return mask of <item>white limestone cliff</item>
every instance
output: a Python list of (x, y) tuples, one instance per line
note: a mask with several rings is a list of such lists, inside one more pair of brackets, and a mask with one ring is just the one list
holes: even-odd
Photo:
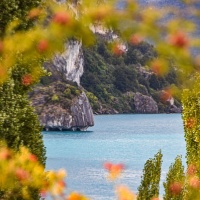
[(84, 62), (82, 50), (81, 49), (82, 45), (80, 42), (76, 41), (71, 41), (66, 44), (66, 51), (63, 53), (59, 55), (56, 55), (53, 61), (54, 68), (56, 68), (56, 70), (62, 73), (65, 78), (65, 79), (70, 81), (75, 82), (79, 85), (80, 85), (80, 78), (82, 75), (84, 71), (83, 68), (83, 62)]
[[(80, 85), (80, 79), (84, 71), (83, 67), (84, 61), (82, 49), (82, 45), (79, 41), (70, 40), (66, 45), (66, 50), (61, 54), (56, 55), (51, 63), (46, 63), (45, 68), (52, 73), (50, 78), (53, 85), (49, 85), (48, 87), (43, 87), (43, 89), (39, 87), (37, 88), (39, 92), (34, 92), (34, 95), (32, 97), (33, 106), (35, 106), (41, 123), (45, 130), (86, 130), (90, 126), (94, 126), (94, 121), (93, 112), (88, 99), (85, 93), (82, 89)], [(48, 99), (52, 99), (53, 94), (64, 94), (66, 88), (62, 86), (62, 82), (66, 86), (69, 82), (73, 82), (77, 83), (77, 89), (83, 91), (79, 95), (67, 100), (66, 96), (66, 103), (65, 103), (59, 101), (51, 103)], [(46, 88), (51, 88), (51, 91), (47, 92), (49, 90)], [(70, 100), (70, 105), (66, 104)], [(61, 99), (59, 95), (57, 99)]]

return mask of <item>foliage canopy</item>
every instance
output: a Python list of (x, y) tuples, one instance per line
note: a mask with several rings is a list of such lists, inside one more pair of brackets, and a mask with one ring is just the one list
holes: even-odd
[[(91, 25), (95, 28), (102, 27), (106, 31), (110, 31), (121, 36), (110, 44), (114, 54), (119, 56), (124, 53), (121, 45), (126, 41), (130, 41), (136, 45), (142, 38), (156, 44), (157, 57), (153, 59), (149, 65), (153, 72), (159, 76), (166, 75), (170, 68), (172, 59), (176, 67), (176, 72), (180, 80), (183, 84), (183, 116), (187, 149), (187, 160), (188, 168), (193, 164), (197, 172), (186, 174), (186, 182), (185, 186), (186, 190), (185, 199), (198, 199), (199, 195), (198, 189), (200, 180), (199, 169), (199, 91), (198, 83), (195, 79), (199, 80), (198, 75), (193, 75), (199, 71), (200, 61), (198, 53), (200, 46), (200, 39), (196, 33), (198, 26), (191, 19), (198, 18), (199, 14), (199, 5), (197, 1), (190, 2), (185, 0), (183, 9), (179, 11), (172, 8), (164, 9), (153, 7), (141, 8), (137, 2), (126, 0), (122, 9), (115, 1), (97, 1), (83, 0), (79, 2), (68, 1), (64, 4), (58, 4), (51, 0), (43, 2), (43, 6), (29, 11), (32, 7), (40, 5), (40, 1), (9, 1), (1, 0), (0, 7), (3, 11), (0, 15), (0, 34), (1, 38), (0, 45), (0, 78), (2, 85), (0, 89), (2, 96), (0, 104), (2, 111), (0, 122), (0, 127), (5, 131), (5, 135), (2, 134), (3, 139), (8, 139), (7, 130), (13, 130), (12, 138), (14, 142), (8, 142), (11, 147), (15, 148), (19, 146), (19, 142), (26, 144), (25, 140), (25, 135), (18, 135), (22, 132), (32, 129), (36, 119), (31, 108), (28, 103), (24, 93), (31, 85), (37, 82), (44, 73), (42, 66), (42, 61), (51, 58), (56, 51), (62, 51), (64, 41), (71, 39), (81, 40), (84, 45), (90, 45), (96, 40), (91, 29)], [(143, 194), (148, 195), (144, 198), (149, 199), (158, 194), (158, 184), (159, 180), (158, 176), (155, 181), (154, 193), (145, 194), (146, 188)], [(20, 79), (13, 77), (16, 66), (21, 66), (28, 74), (19, 73)], [(155, 166), (160, 171), (160, 154), (157, 154), (159, 162)], [(149, 160), (146, 165), (152, 166), (156, 161)], [(171, 15), (176, 16), (172, 19), (165, 19), (166, 15)], [(26, 106), (18, 111), (22, 102)], [(32, 119), (25, 127), (24, 123), (28, 119)], [(133, 197), (130, 193), (123, 189), (129, 197)], [(26, 146), (34, 149), (38, 148), (27, 144)], [(22, 86), (17, 85), (19, 80), (23, 83)], [(125, 62), (130, 63), (130, 59), (128, 56)], [(43, 162), (43, 152), (39, 158)], [(43, 149), (43, 145), (39, 142), (40, 149)], [(18, 87), (19, 93), (13, 90)], [(35, 132), (40, 131), (37, 125)], [(124, 90), (124, 86), (120, 85), (121, 90)], [(15, 116), (11, 122), (10, 116)], [(171, 167), (171, 173), (175, 169)], [(8, 127), (6, 121), (10, 122)], [(197, 54), (193, 53), (194, 48)], [(6, 92), (6, 97), (2, 94)], [(183, 16), (186, 12), (187, 17)], [(30, 135), (32, 141), (33, 135)], [(41, 141), (40, 135), (38, 140)], [(194, 89), (190, 90), (194, 85)], [(4, 102), (4, 97), (7, 98)]]

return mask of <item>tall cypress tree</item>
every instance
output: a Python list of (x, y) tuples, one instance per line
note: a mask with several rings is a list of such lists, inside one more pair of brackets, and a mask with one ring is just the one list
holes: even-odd
[[(200, 166), (200, 162), (199, 164), (200, 158), (200, 131), (199, 127), (200, 119), (200, 95), (199, 91), (200, 85), (200, 77), (197, 73), (194, 77), (194, 79), (193, 88), (184, 90), (182, 96), (182, 105), (183, 107), (182, 116), (184, 124), (184, 128), (186, 144), (186, 153), (187, 163), (188, 165), (193, 164), (193, 165)], [(198, 168), (198, 174), (200, 178), (200, 171), (199, 166)]]
[(141, 181), (141, 185), (138, 188), (138, 195), (137, 200), (150, 200), (154, 197), (158, 197), (159, 195), (159, 185), (161, 173), (162, 155), (161, 151), (159, 151), (154, 157), (153, 159), (150, 159), (146, 161), (143, 171), (143, 176)]
[(177, 156), (174, 163), (172, 164), (171, 165), (168, 172), (166, 177), (166, 181), (163, 184), (165, 190), (165, 194), (163, 195), (163, 199), (166, 200), (182, 200), (183, 198), (183, 190), (185, 178), (184, 167), (182, 164), (182, 160), (180, 156)]

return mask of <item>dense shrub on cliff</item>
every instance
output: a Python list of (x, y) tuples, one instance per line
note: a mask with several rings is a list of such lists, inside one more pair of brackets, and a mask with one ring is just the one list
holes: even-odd
[[(118, 112), (123, 113), (134, 113), (135, 111), (134, 104), (131, 99), (127, 97), (126, 92), (130, 93), (139, 92), (145, 95), (152, 96), (154, 100), (158, 103), (159, 112), (168, 112), (168, 107), (159, 97), (159, 92), (172, 84), (177, 84), (175, 72), (172, 69), (167, 76), (163, 77), (158, 77), (147, 68), (148, 61), (149, 61), (156, 57), (155, 50), (153, 46), (146, 42), (142, 42), (138, 45), (128, 44), (127, 51), (123, 55), (117, 56), (112, 53), (109, 49), (109, 43), (108, 39), (103, 38), (99, 36), (97, 44), (89, 48), (83, 48), (84, 56), (84, 73), (81, 79), (81, 85), (89, 92), (93, 93), (97, 97), (99, 101), (102, 105), (105, 110), (114, 109)], [(95, 112), (98, 112), (99, 107), (95, 106), (93, 108)], [(157, 98), (154, 97), (158, 94)]]
[(80, 95), (82, 91), (80, 88), (78, 88), (76, 84), (69, 81), (67, 83), (58, 81), (56, 82), (52, 82), (52, 83), (45, 86), (40, 84), (36, 87), (29, 93), (29, 97), (32, 101), (32, 104), (36, 110), (40, 117), (49, 109), (49, 107), (53, 106), (55, 111), (61, 107), (62, 108), (67, 112), (71, 113), (70, 109), (73, 103), (73, 101), (76, 97)]

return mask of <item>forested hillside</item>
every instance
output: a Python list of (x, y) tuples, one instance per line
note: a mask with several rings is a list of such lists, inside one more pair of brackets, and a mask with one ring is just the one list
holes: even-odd
[[(83, 49), (84, 55), (84, 73), (81, 79), (81, 84), (86, 91), (94, 111), (94, 112), (99, 113), (156, 113), (155, 103), (157, 104), (158, 112), (180, 112), (180, 104), (176, 99), (173, 106), (169, 104), (171, 103), (162, 101), (161, 96), (162, 90), (173, 84), (177, 85), (175, 74), (172, 67), (170, 72), (167, 76), (163, 77), (156, 76), (148, 67), (148, 61), (157, 56), (153, 46), (145, 41), (137, 45), (127, 44), (127, 51), (120, 55), (115, 55), (108, 47), (107, 40), (100, 36), (95, 46)], [(141, 107), (150, 107), (146, 109), (138, 108), (141, 105), (144, 105)], [(152, 109), (152, 104), (154, 105)]]

